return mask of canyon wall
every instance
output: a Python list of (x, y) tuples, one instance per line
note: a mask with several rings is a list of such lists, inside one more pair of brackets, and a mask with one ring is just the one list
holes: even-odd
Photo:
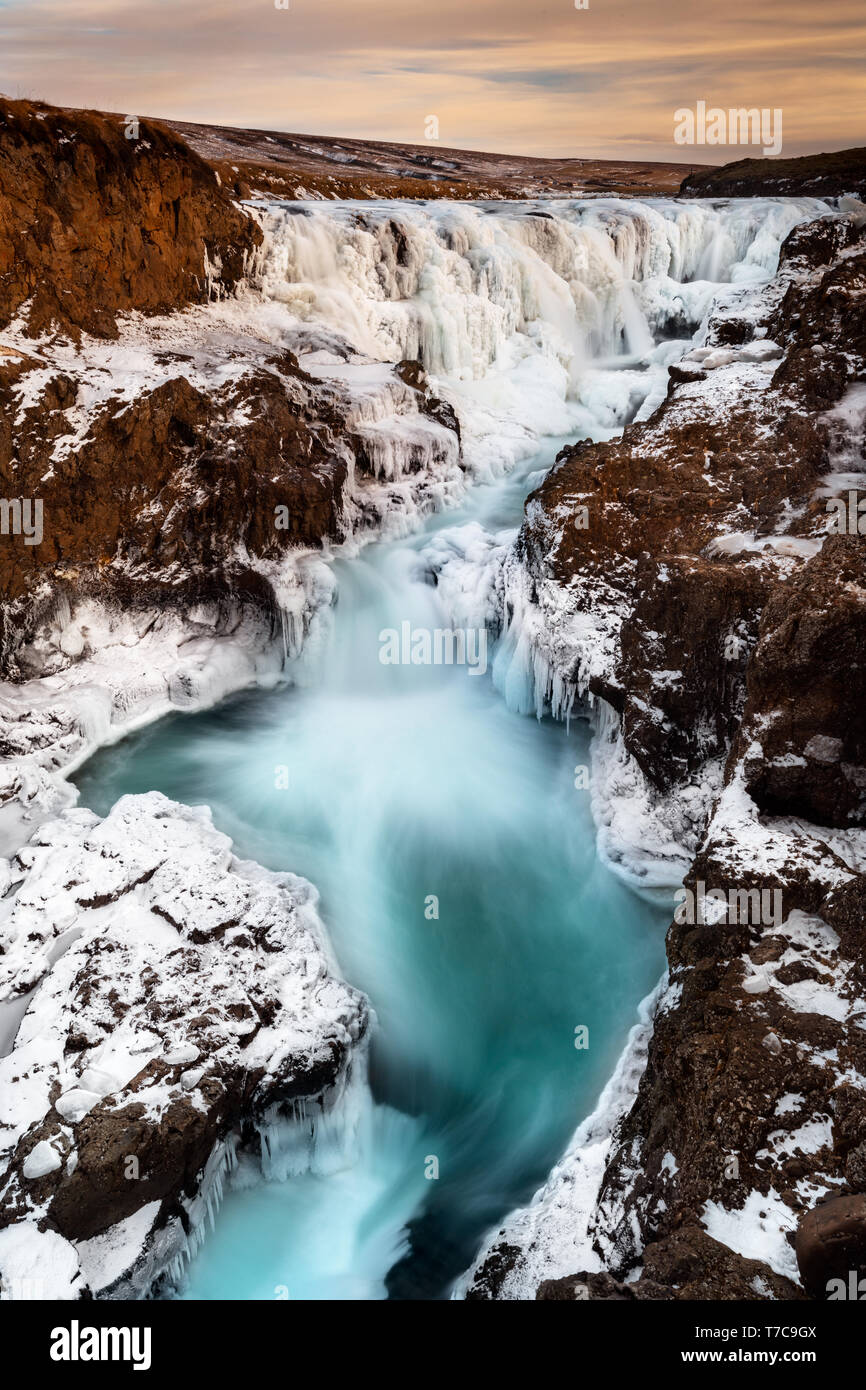
[[(559, 705), (589, 708), (598, 730), (596, 776), (631, 777), (632, 818), (601, 826), (603, 839), (639, 884), (645, 843), (691, 844), (693, 856), (667, 940), (669, 975), (600, 1109), (582, 1128), (545, 1189), (492, 1238), (464, 1292), (471, 1298), (827, 1298), (839, 1280), (866, 1273), (866, 1014), (864, 1010), (866, 851), (865, 633), (866, 539), (856, 500), (866, 469), (866, 244), (857, 217), (802, 225), (790, 233), (770, 287), (732, 294), (710, 319), (705, 343), (671, 367), (668, 395), (652, 417), (606, 445), (587, 442), (566, 449), (527, 506), (525, 526), (505, 567), (504, 594), (535, 648), (534, 672), (559, 671)], [(515, 638), (502, 649), (511, 663), (528, 661)]]
[(150, 313), (207, 301), (214, 280), (229, 292), (242, 277), (250, 254), (261, 241), (261, 232), (218, 184), (217, 175), (177, 134), (159, 122), (143, 119), (130, 126), (122, 118), (0, 98), (0, 222), (4, 233), (0, 247), (0, 327), (22, 312), (32, 335), (61, 328), (114, 336), (116, 313), (134, 310)]

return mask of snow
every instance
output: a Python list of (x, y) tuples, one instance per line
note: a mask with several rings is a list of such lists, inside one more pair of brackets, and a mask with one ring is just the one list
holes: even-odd
[[(726, 880), (734, 883), (784, 881), (787, 868), (799, 861), (808, 865), (809, 874), (828, 890), (847, 881), (852, 876), (825, 848), (836, 849), (825, 833), (794, 819), (762, 817), (745, 787), (742, 769), (738, 768), (729, 782), (720, 790), (706, 834), (714, 843), (717, 863)], [(801, 915), (791, 913), (786, 928), (791, 931), (799, 930)], [(848, 833), (854, 841), (858, 840), (863, 853), (862, 832)]]
[(24, 1179), (37, 1179), (60, 1168), (62, 1164), (62, 1160), (56, 1149), (47, 1141), (40, 1141), (30, 1152), (24, 1162), (22, 1169)]
[(756, 537), (755, 532), (730, 532), (713, 540), (708, 548), (710, 554), (736, 555), (749, 551), (760, 553), (769, 549), (780, 555), (808, 560), (820, 552), (824, 540), (803, 537), (783, 536), (777, 535)]
[(813, 1117), (794, 1131), (782, 1130), (774, 1131), (769, 1135), (767, 1148), (758, 1152), (757, 1158), (771, 1158), (777, 1162), (781, 1159), (792, 1156), (799, 1151), (805, 1154), (818, 1152), (825, 1147), (832, 1150), (833, 1144), (832, 1124), (828, 1116)]
[(787, 1093), (778, 1100), (775, 1110), (775, 1114), (781, 1116), (781, 1115), (791, 1113), (799, 1109), (804, 1102), (804, 1096), (798, 1093)]
[(113, 1284), (128, 1271), (131, 1259), (143, 1248), (161, 1208), (161, 1202), (153, 1201), (143, 1206), (129, 1217), (86, 1241), (78, 1242), (76, 1248), (81, 1270), (91, 1292), (96, 1295)]
[(60, 1096), (56, 1102), (54, 1108), (61, 1117), (75, 1124), (86, 1115), (102, 1098), (99, 1094), (75, 1087)]
[[(742, 984), (744, 991), (753, 995), (762, 995), (774, 991), (787, 1007), (795, 1012), (822, 1015), (839, 1023), (848, 1022), (860, 1006), (853, 983), (852, 965), (838, 955), (839, 937), (833, 929), (819, 917), (806, 914), (797, 908), (774, 931), (773, 935), (785, 942), (785, 949), (776, 961), (766, 963), (759, 971), (747, 975)], [(779, 978), (779, 972), (789, 965), (808, 963), (819, 975), (818, 979), (808, 978), (785, 984)], [(747, 955), (741, 959), (749, 972), (753, 969)]]
[(759, 1191), (750, 1191), (741, 1209), (727, 1209), (722, 1204), (710, 1201), (705, 1204), (702, 1214), (703, 1225), (710, 1236), (745, 1258), (762, 1261), (777, 1273), (786, 1277), (796, 1284), (800, 1282), (794, 1250), (786, 1239), (787, 1233), (796, 1229), (797, 1218), (772, 1187), (766, 1196)]
[(0, 1229), (0, 1295), (1, 1299), (59, 1301), (79, 1298), (83, 1285), (78, 1257), (73, 1246), (56, 1232), (50, 1230), (40, 1231), (32, 1222), (23, 1222)]

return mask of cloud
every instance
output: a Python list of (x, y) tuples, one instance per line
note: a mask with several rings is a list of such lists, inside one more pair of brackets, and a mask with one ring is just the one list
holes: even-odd
[(423, 141), (426, 115), (438, 114), (443, 144), (534, 154), (682, 158), (684, 151), (673, 144), (673, 111), (702, 99), (711, 105), (783, 107), (786, 154), (863, 142), (866, 118), (862, 65), (866, 54), (866, 15), (859, 0), (725, 0), (672, 0), (650, 6), (646, 0), (590, 0), (590, 9), (578, 12), (568, 0), (381, 0), (290, 0), (290, 10), (277, 10), (272, 0), (209, 0), (200, 6), (169, 0), (0, 0), (0, 90), (68, 104), (227, 124), (389, 140)]
[(608, 79), (601, 73), (588, 73), (565, 69), (538, 69), (489, 71), (481, 75), (485, 80), (512, 86), (526, 86), (542, 88), (549, 91), (564, 92), (586, 92), (595, 91), (607, 85)]

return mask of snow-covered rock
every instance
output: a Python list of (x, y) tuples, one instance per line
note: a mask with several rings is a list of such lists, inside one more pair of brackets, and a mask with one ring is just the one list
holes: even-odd
[[(47, 1237), (82, 1251), (87, 1280), (124, 1274), (141, 1292), (192, 1248), (183, 1224), (193, 1233), (208, 1205), (212, 1206), (241, 1139), (259, 1145), (257, 1125), (270, 1135), (281, 1122), (310, 1125), (338, 1107), (348, 1084), (363, 1084), (367, 1007), (363, 996), (338, 979), (310, 884), (288, 873), (272, 873), (234, 856), (229, 839), (214, 829), (207, 808), (186, 808), (154, 793), (122, 798), (105, 819), (73, 809), (44, 824), (11, 864), (13, 891), (0, 905), (3, 970), (0, 1009), (27, 1002), (10, 1051), (0, 1062), (0, 1221), (4, 1225), (0, 1272), (6, 1278), (3, 1249), (9, 1249), (9, 1279), (25, 1278), (27, 1239), (32, 1237), (34, 1268)], [(70, 1255), (62, 1266), (65, 1286), (78, 1292)]]

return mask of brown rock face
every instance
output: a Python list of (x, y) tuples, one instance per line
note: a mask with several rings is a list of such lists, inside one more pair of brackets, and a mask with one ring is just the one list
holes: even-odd
[(744, 758), (747, 789), (761, 808), (772, 814), (798, 814), (827, 825), (863, 824), (866, 803), (866, 536), (833, 536), (803, 569), (773, 591), (762, 615), (759, 638), (747, 672), (748, 698), (738, 747)]
[(126, 310), (163, 311), (208, 298), (206, 258), (216, 278), (230, 290), (243, 274), (246, 258), (262, 239), (261, 229), (234, 206), (211, 168), (175, 133), (157, 122), (143, 119), (135, 126), (125, 125), (123, 118), (0, 98), (0, 222), (5, 230), (0, 246), (0, 326), (8, 322), (29, 299), (28, 322), (31, 333), (40, 334), (55, 325), (113, 337), (115, 314)]
[[(290, 351), (263, 351), (224, 385), (193, 386), (183, 373), (185, 361), (167, 364), (178, 372), (128, 402), (111, 397), (93, 412), (82, 442), (71, 445), (70, 407), (76, 400), (79, 382), (63, 371), (51, 376), (22, 411), (16, 392), (24, 375), (39, 368), (35, 361), (0, 357), (0, 493), (41, 499), (45, 530), (41, 545), (26, 545), (17, 536), (0, 539), (0, 671), (12, 677), (35, 673), (26, 649), (36, 629), (60, 598), (96, 594), (107, 604), (176, 606), (237, 596), (267, 612), (273, 605), (266, 579), (241, 557), (275, 560), (295, 546), (314, 547), (343, 534), (344, 489), (353, 464), (360, 493), (376, 470), (366, 440), (353, 429), (350, 402), (335, 385), (308, 377)], [(432, 395), (418, 363), (403, 363), (398, 370), (407, 402), (437, 425), (458, 433), (457, 422), (449, 406)]]
[(780, 1300), (799, 1300), (804, 1294), (792, 1281), (772, 1271), (760, 1261), (739, 1256), (696, 1225), (685, 1225), (667, 1238), (650, 1244), (644, 1252), (643, 1276), (631, 1288), (638, 1299), (667, 1299), (672, 1296), (678, 1300), (742, 1301), (755, 1299), (758, 1288), (764, 1287), (765, 1296)]
[[(530, 501), (518, 548), (535, 581), (553, 581), (588, 615), (621, 610), (617, 664), (601, 694), (620, 709), (625, 743), (652, 784), (665, 791), (730, 745), (744, 709), (746, 666), (762, 620), (795, 601), (787, 585), (769, 609), (767, 600), (797, 559), (796, 551), (776, 547), (772, 537), (826, 536), (827, 512), (816, 491), (830, 467), (833, 432), (823, 416), (866, 367), (866, 250), (852, 223), (826, 221), (795, 229), (783, 247), (780, 288), (760, 324), (728, 309), (711, 323), (708, 342), (718, 357), (762, 352), (761, 327), (769, 345), (762, 381), (744, 376), (734, 392), (716, 391), (712, 356), (673, 367), (667, 398), (648, 421), (628, 426), (619, 440), (569, 446)], [(850, 697), (830, 719), (833, 738), (858, 699), (862, 637), (845, 616), (849, 645), (824, 662), (839, 637), (825, 620), (816, 649), (807, 652), (808, 631), (800, 632), (789, 669), (788, 701), (798, 705), (804, 732), (809, 723), (808, 707), (821, 699), (828, 715), (846, 665), (853, 663)], [(804, 615), (813, 573), (841, 594), (830, 578), (842, 551), (830, 544), (826, 560), (796, 582)], [(856, 610), (854, 574), (862, 564), (856, 544), (848, 547), (846, 612)], [(833, 824), (860, 805), (856, 789), (840, 796)], [(860, 719), (854, 718), (844, 755), (859, 763)], [(754, 676), (758, 703), (762, 664), (772, 663), (774, 646), (767, 638)], [(747, 544), (729, 544), (727, 538), (743, 534)], [(792, 608), (789, 635), (799, 621)]]
[[(788, 1208), (804, 1285), (811, 1296), (826, 1297), (825, 1284), (862, 1261), (862, 1198), (866, 1180), (866, 1101), (862, 1088), (847, 1081), (866, 1067), (861, 1004), (866, 966), (866, 877), (844, 859), (846, 842), (790, 819), (772, 821), (754, 812), (807, 816), (828, 826), (863, 822), (860, 792), (862, 617), (866, 555), (861, 537), (829, 537), (818, 554), (771, 590), (747, 673), (748, 697), (743, 726), (729, 761), (728, 780), (751, 793), (752, 818), (736, 824), (739, 791), (713, 822), (685, 884), (693, 893), (699, 880), (727, 894), (755, 887), (780, 896), (774, 920), (736, 914), (717, 921), (677, 920), (668, 933), (667, 955), (680, 998), (656, 1017), (646, 1070), (633, 1108), (622, 1122), (603, 1184), (596, 1230), (610, 1268), (624, 1273), (634, 1255), (634, 1222), (641, 1230), (643, 1274), (633, 1293), (661, 1274), (650, 1258), (713, 1204), (736, 1211), (749, 1193), (766, 1195), (752, 1218), (773, 1225), (772, 1201)], [(726, 1296), (708, 1274), (694, 1283), (670, 1268), (663, 1280), (680, 1297), (783, 1297), (765, 1266), (750, 1291)], [(811, 1199), (829, 1185), (846, 1193), (813, 1210)], [(822, 1136), (803, 1143), (809, 1125), (823, 1128)], [(664, 1155), (676, 1155), (675, 1177)]]
[[(177, 1098), (157, 1124), (147, 1118), (145, 1105), (138, 1102), (117, 1110), (102, 1106), (84, 1118), (76, 1129), (77, 1161), (74, 1172), (53, 1186), (50, 1216), (52, 1226), (69, 1239), (88, 1239), (115, 1222), (126, 1218), (151, 1201), (194, 1195), (200, 1174), (216, 1143), (238, 1117), (238, 1099), (220, 1078), (208, 1078), (198, 1087), (199, 1095), (194, 1099)], [(171, 1077), (171, 1070), (155, 1063), (140, 1077), (142, 1087)], [(141, 1176), (132, 1184), (125, 1175), (125, 1160), (133, 1154), (141, 1166)]]
[[(797, 1261), (804, 1285), (814, 1298), (826, 1298), (835, 1293), (838, 1298), (841, 1291), (832, 1287), (832, 1281), (840, 1281), (845, 1291), (841, 1296), (850, 1297), (851, 1285), (866, 1279), (866, 1196), (856, 1195), (829, 1198), (804, 1214), (799, 1223), (796, 1240)], [(862, 1293), (866, 1296), (866, 1283)]]
[[(666, 582), (658, 583), (658, 563), (642, 559), (636, 571), (638, 598), (622, 629), (620, 680), (628, 689), (623, 712), (623, 735), (645, 774), (657, 785), (667, 790), (703, 760), (727, 746), (736, 726), (741, 697), (743, 661), (739, 647), (725, 654), (725, 640), (729, 634), (750, 634), (766, 593), (766, 580), (753, 568), (673, 555), (665, 566)], [(659, 664), (663, 670), (683, 673), (683, 677), (666, 687), (653, 676)]]
[[(676, 1006), (657, 1015), (646, 1068), (634, 1107), (622, 1123), (601, 1190), (599, 1229), (611, 1232), (625, 1271), (633, 1254), (633, 1220), (639, 1222), (645, 1242), (668, 1238), (683, 1224), (695, 1221), (709, 1201), (736, 1210), (750, 1191), (768, 1194), (773, 1188), (791, 1212), (791, 1231), (826, 1175), (843, 1181), (846, 1155), (866, 1140), (866, 1111), (854, 1092), (838, 1082), (847, 1065), (857, 1071), (866, 1063), (866, 1047), (856, 1019), (797, 1010), (798, 992), (833, 991), (843, 998), (855, 997), (864, 964), (862, 933), (851, 932), (836, 945), (827, 925), (851, 916), (850, 894), (861, 904), (865, 877), (855, 877), (827, 846), (803, 834), (789, 840), (787, 872), (777, 877), (781, 921), (674, 922), (667, 943), (672, 976), (681, 990)], [(721, 835), (712, 835), (686, 882), (692, 890), (698, 880), (723, 890), (771, 884), (764, 865), (749, 864)], [(805, 1122), (826, 1126), (826, 1140), (815, 1147), (799, 1137)], [(809, 914), (816, 926), (802, 934), (797, 913)], [(676, 1155), (676, 1175), (669, 1174), (664, 1155)], [(826, 892), (835, 877), (849, 879), (842, 887)], [(778, 841), (775, 854), (781, 867), (784, 844)], [(769, 1219), (774, 1199), (769, 1197), (762, 1217)], [(839, 1055), (839, 1067), (827, 1063), (826, 1056)]]
[[(0, 474), (10, 492), (42, 498), (45, 520), (43, 544), (31, 546), (4, 542), (0, 567), (0, 597), (6, 606), (33, 591), (46, 571), (51, 576), (53, 595), (64, 592), (72, 572), (72, 593), (95, 588), (109, 601), (123, 596), (125, 602), (190, 602), (204, 594), (214, 597), (245, 586), (239, 567), (228, 559), (237, 544), (265, 557), (293, 543), (317, 544), (337, 534), (340, 492), (346, 476), (346, 454), (334, 448), (335, 405), (311, 387), (290, 354), (282, 354), (270, 368), (257, 368), (213, 394), (195, 388), (180, 374), (125, 406), (109, 401), (93, 421), (86, 440), (51, 467), (48, 458), (66, 428), (64, 378), (54, 378), (11, 437), (0, 439)], [(0, 636), (7, 673), (16, 670), (17, 654), (40, 616), (40, 605), (28, 603), (26, 614), (0, 613)], [(276, 507), (286, 506), (285, 526), (278, 530)], [(14, 410), (10, 396), (7, 420)]]

